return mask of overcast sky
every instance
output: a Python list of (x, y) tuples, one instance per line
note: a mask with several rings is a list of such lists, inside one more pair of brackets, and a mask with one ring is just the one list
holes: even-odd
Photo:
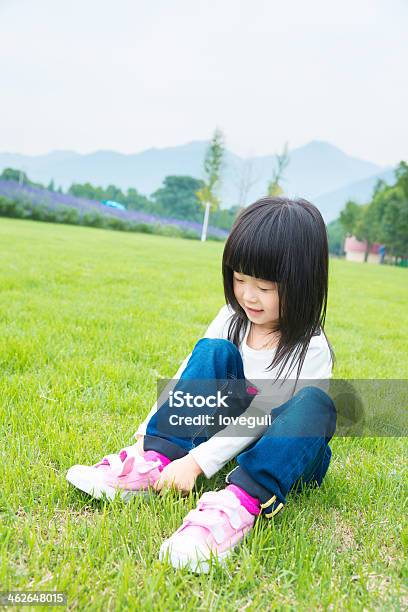
[(381, 164), (393, 164), (408, 157), (408, 86), (407, 71), (408, 49), (408, 0), (0, 0), (0, 151), (40, 154), (56, 149), (71, 149), (85, 153), (100, 149), (111, 149), (126, 153), (208, 139), (217, 124), (224, 131), (228, 148), (241, 155), (261, 155), (280, 151), (287, 140), (291, 149), (316, 139), (329, 141), (349, 154)]

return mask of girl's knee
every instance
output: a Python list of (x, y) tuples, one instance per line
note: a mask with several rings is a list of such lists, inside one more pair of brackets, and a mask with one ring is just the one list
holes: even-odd
[(337, 414), (334, 402), (328, 394), (320, 388), (315, 386), (308, 386), (301, 389), (294, 397), (296, 401), (294, 407), (296, 412), (300, 414), (307, 423), (315, 425), (319, 432), (323, 425), (324, 430), (330, 437), (335, 433)]
[(225, 351), (230, 352), (235, 354), (239, 352), (238, 348), (230, 341), (226, 339), (216, 338), (201, 338), (196, 344), (195, 346), (205, 347), (207, 350), (216, 352), (221, 351)]
[(324, 412), (336, 413), (335, 404), (329, 395), (319, 387), (310, 385), (301, 389), (294, 397), (301, 401), (297, 402), (300, 408), (304, 407), (310, 413), (311, 409)]

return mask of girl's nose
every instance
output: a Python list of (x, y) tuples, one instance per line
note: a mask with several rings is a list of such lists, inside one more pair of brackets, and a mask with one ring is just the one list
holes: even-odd
[(256, 294), (252, 289), (248, 288), (246, 288), (244, 292), (244, 301), (250, 303), (255, 303), (257, 302), (257, 298)]

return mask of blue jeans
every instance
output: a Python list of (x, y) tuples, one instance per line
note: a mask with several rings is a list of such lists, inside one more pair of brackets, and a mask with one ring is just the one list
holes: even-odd
[[(263, 435), (236, 458), (238, 465), (227, 477), (227, 482), (237, 485), (261, 501), (262, 512), (266, 516), (272, 516), (284, 506), (289, 490), (297, 491), (304, 485), (321, 485), (331, 460), (331, 449), (328, 443), (334, 434), (336, 423), (336, 409), (330, 397), (318, 387), (308, 386), (303, 388), (292, 398), (272, 411), (272, 422)], [(231, 380), (236, 391), (238, 384), (238, 398), (233, 406), (235, 415), (243, 413), (255, 397), (245, 390), (250, 383), (245, 380), (242, 359), (237, 347), (228, 340), (203, 338), (198, 341), (184, 370), (173, 391), (192, 391), (188, 384), (189, 380), (201, 381), (201, 388), (196, 390), (204, 395), (213, 394), (220, 388), (219, 382), (223, 381), (225, 393), (225, 381)], [(160, 420), (176, 412), (167, 399), (149, 421), (144, 442), (144, 450), (156, 450), (172, 460), (183, 457), (193, 448), (215, 433), (202, 425), (188, 427), (177, 435), (160, 427)], [(320, 424), (313, 436), (302, 435), (302, 431), (308, 431), (311, 422)], [(209, 414), (214, 414), (214, 408), (208, 410)]]

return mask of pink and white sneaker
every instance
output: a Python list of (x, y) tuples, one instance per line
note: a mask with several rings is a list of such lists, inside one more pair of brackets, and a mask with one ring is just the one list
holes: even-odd
[(108, 499), (113, 499), (119, 490), (122, 499), (126, 501), (132, 496), (144, 491), (158, 480), (163, 463), (159, 460), (148, 460), (140, 455), (135, 445), (123, 448), (123, 449), (117, 454), (109, 454), (98, 463), (93, 466), (75, 465), (70, 468), (66, 475), (66, 479), (77, 488), (95, 498), (99, 499), (105, 495)]
[(162, 562), (167, 560), (176, 568), (184, 567), (196, 573), (208, 573), (213, 559), (223, 563), (232, 552), (234, 547), (242, 540), (248, 531), (252, 528), (255, 518), (240, 502), (236, 496), (230, 491), (225, 489), (217, 492), (207, 492), (202, 495), (195, 510), (191, 510), (185, 518), (182, 525), (171, 537), (164, 541), (160, 549), (159, 558)]

